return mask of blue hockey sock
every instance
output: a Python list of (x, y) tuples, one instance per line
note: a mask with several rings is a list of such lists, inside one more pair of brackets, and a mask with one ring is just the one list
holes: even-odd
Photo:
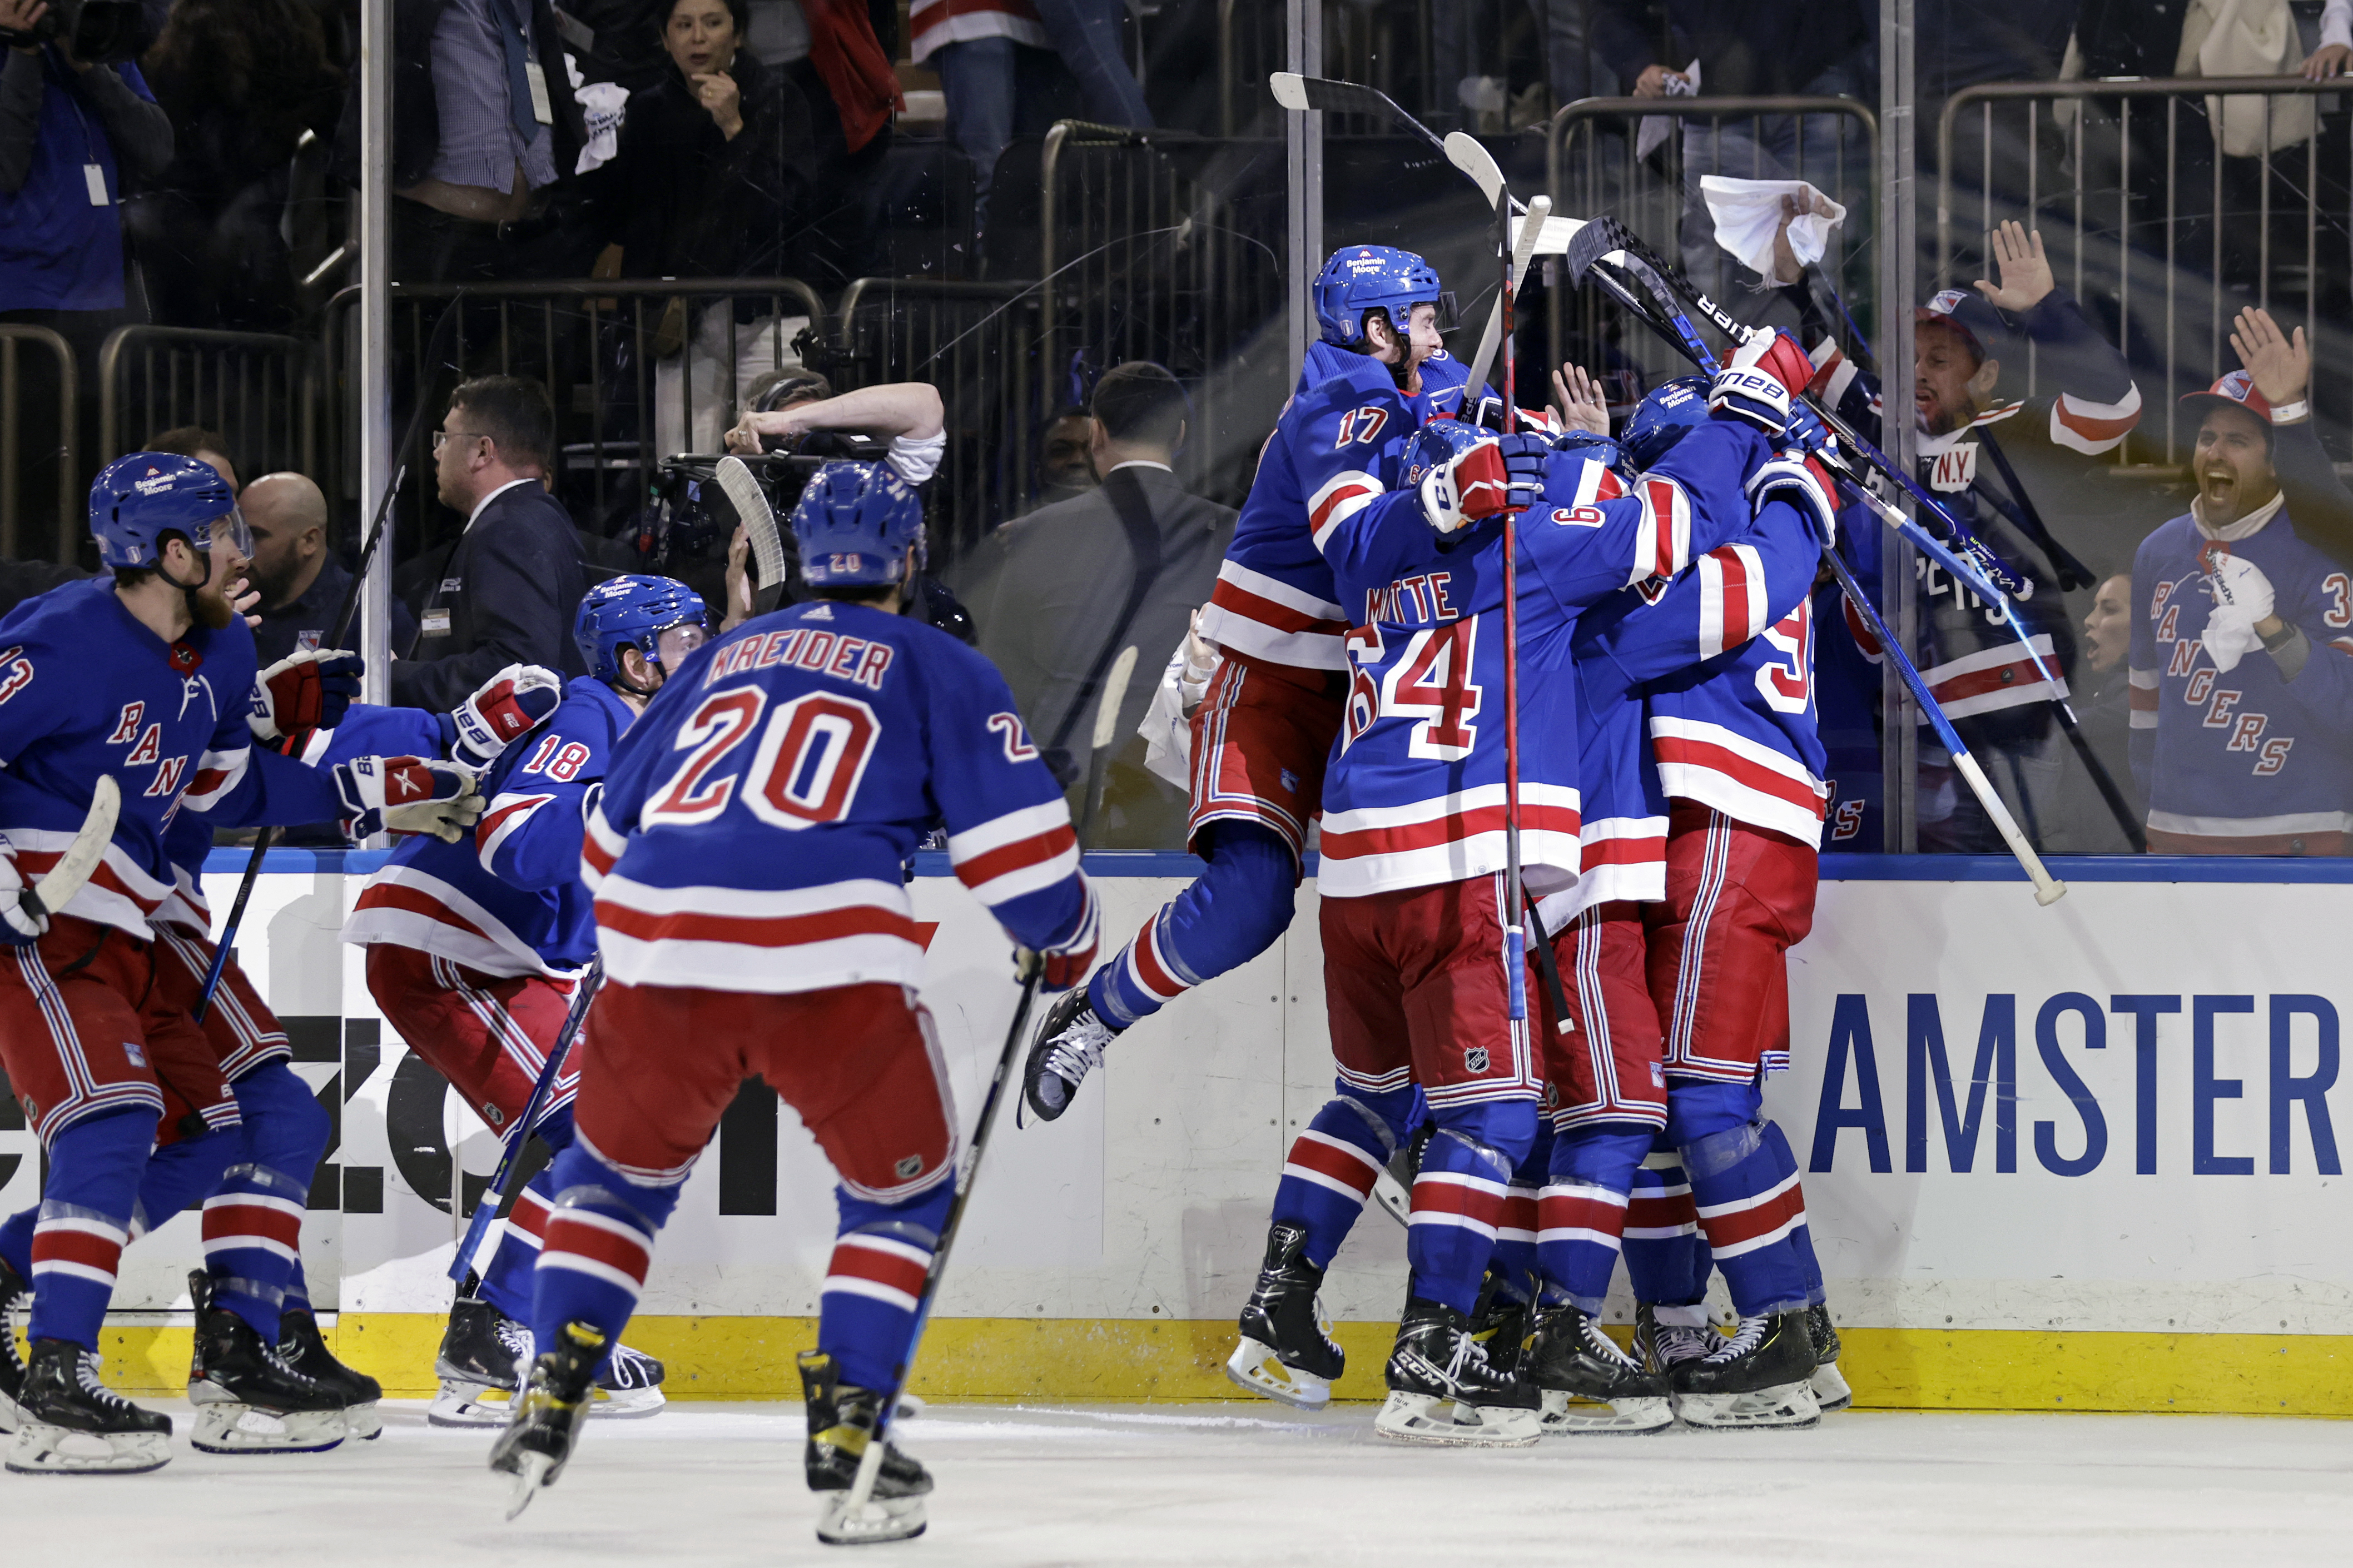
[(1701, 1234), (1681, 1155), (1672, 1151), (1662, 1130), (1652, 1150), (1634, 1173), (1621, 1246), (1630, 1287), (1638, 1301), (1667, 1306), (1696, 1306), (1704, 1300), (1714, 1262), (1704, 1237)]
[(1701, 1232), (1706, 1237), (1715, 1263), (1724, 1273), (1736, 1309), (1744, 1318), (1804, 1309), (1815, 1289), (1809, 1260), (1810, 1241), (1801, 1242), (1806, 1216), (1794, 1154), (1778, 1125), (1760, 1117), (1761, 1100), (1755, 1087), (1715, 1082), (1679, 1083), (1671, 1079), (1669, 1131), (1677, 1141), (1692, 1188)]
[(1338, 1096), (1320, 1109), (1292, 1146), (1283, 1167), (1271, 1215), (1271, 1223), (1298, 1225), (1307, 1234), (1302, 1255), (1314, 1268), (1325, 1268), (1351, 1229), (1382, 1168), (1410, 1132), (1404, 1120), (1413, 1104), (1411, 1088), (1378, 1094), (1358, 1092), (1342, 1083)]
[(555, 1346), (565, 1323), (582, 1321), (602, 1333), (608, 1350), (596, 1369), (600, 1373), (633, 1312), (649, 1266), (654, 1237), (678, 1204), (681, 1184), (649, 1186), (632, 1182), (595, 1157), (586, 1144), (575, 1142), (558, 1154), (551, 1166), (555, 1196), (536, 1271), (530, 1320), (538, 1345)]
[(1540, 1117), (1534, 1142), (1511, 1173), (1498, 1226), (1492, 1269), (1498, 1277), (1497, 1292), (1505, 1301), (1525, 1302), (1538, 1274), (1537, 1237), (1539, 1196), (1550, 1162), (1555, 1133)]
[(217, 1187), (228, 1167), (237, 1161), (243, 1143), (243, 1128), (235, 1125), (211, 1130), (154, 1149), (140, 1180), (131, 1232), (134, 1238), (169, 1222), (172, 1217), (201, 1201)]
[(22, 1279), (30, 1279), (32, 1237), (38, 1216), (38, 1203), (35, 1206), (17, 1212), (0, 1224), (0, 1258)]
[(861, 1199), (838, 1187), (838, 1237), (822, 1290), (818, 1349), (834, 1357), (845, 1383), (881, 1392), (897, 1388), (899, 1369), (906, 1363), (922, 1289), (954, 1194), (953, 1184), (944, 1179), (916, 1197), (890, 1205)]
[(49, 1139), (50, 1167), (31, 1237), (28, 1276), (35, 1292), (28, 1338), (66, 1340), (94, 1352), (119, 1269), (121, 1250), (128, 1241), (140, 1184), (152, 1145), (155, 1119), (152, 1109), (137, 1108), (94, 1117), (71, 1124)]
[(269, 1344), (278, 1342), (287, 1281), (299, 1258), (301, 1229), (311, 1182), (332, 1130), (331, 1120), (301, 1079), (281, 1060), (272, 1060), (233, 1083), (241, 1120), (237, 1156), (204, 1204), (203, 1234), (208, 1272), (215, 1282), (216, 1303), (244, 1318)]
[(1433, 1108), (1440, 1128), (1428, 1145), (1414, 1187), (1408, 1241), (1411, 1296), (1443, 1304), (1467, 1314), (1473, 1310), (1493, 1250), (1510, 1174), (1533, 1144), (1538, 1118), (1533, 1098)]
[(1196, 880), (1154, 915), (1127, 946), (1095, 973), (1089, 984), (1089, 1002), (1097, 1017), (1115, 1030), (1124, 1030), (1191, 988), (1247, 963), (1274, 944), (1291, 922), (1300, 867), (1287, 842), (1272, 830), (1251, 823), (1228, 822), (1205, 830), (1207, 868)]
[(1655, 1136), (1655, 1128), (1593, 1121), (1556, 1133), (1538, 1206), (1539, 1223), (1537, 1247), (1548, 1295), (1554, 1290), (1588, 1314), (1600, 1312), (1618, 1258), (1634, 1177)]
[(282, 1311), (313, 1311), (301, 1261), (298, 1254), (292, 1264), (285, 1289)]

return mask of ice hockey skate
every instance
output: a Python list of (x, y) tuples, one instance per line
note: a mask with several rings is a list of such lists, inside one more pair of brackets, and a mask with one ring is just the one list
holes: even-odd
[(1240, 1342), (1226, 1362), (1227, 1376), (1239, 1385), (1294, 1408), (1319, 1410), (1330, 1402), (1330, 1385), (1345, 1370), (1345, 1354), (1332, 1338), (1316, 1293), (1324, 1274), (1302, 1257), (1306, 1233), (1295, 1225), (1277, 1224), (1270, 1229), (1265, 1259), (1256, 1284), (1240, 1316)]
[(1526, 1447), (1540, 1440), (1539, 1400), (1535, 1388), (1492, 1367), (1471, 1331), (1466, 1315), (1443, 1304), (1417, 1298), (1409, 1300), (1385, 1373), (1389, 1395), (1375, 1423), (1376, 1433), (1394, 1440), (1449, 1446)]
[(530, 1331), (522, 1324), (504, 1316), (489, 1301), (462, 1293), (455, 1302), (434, 1366), (440, 1387), (427, 1414), (429, 1425), (447, 1427), (493, 1426), (505, 1424), (512, 1415), (512, 1397), (521, 1384), (520, 1369), (528, 1363), (532, 1350)]
[(1841, 1342), (1824, 1303), (1817, 1303), (1808, 1310), (1807, 1321), (1817, 1356), (1817, 1364), (1810, 1382), (1820, 1409), (1825, 1413), (1849, 1408), (1852, 1402), (1852, 1390), (1837, 1364), (1842, 1351)]
[(596, 1394), (591, 1414), (599, 1417), (642, 1418), (659, 1413), (668, 1403), (661, 1385), (667, 1373), (662, 1362), (624, 1344), (616, 1344), (605, 1373), (596, 1379)]
[(528, 1507), (538, 1489), (554, 1484), (567, 1464), (594, 1395), (593, 1370), (604, 1349), (606, 1337), (584, 1322), (567, 1322), (556, 1347), (538, 1357), (515, 1404), (512, 1419), (493, 1445), (489, 1461), (491, 1470), (514, 1477), (505, 1516), (512, 1521)]
[(171, 1418), (133, 1405), (104, 1386), (100, 1379), (98, 1357), (69, 1341), (47, 1339), (34, 1342), (16, 1404), (18, 1427), (4, 1468), (19, 1474), (142, 1473), (159, 1468), (170, 1459)]
[(12, 1434), (18, 1429), (17, 1402), (27, 1369), (16, 1342), (16, 1326), (19, 1316), (29, 1317), (33, 1299), (30, 1285), (4, 1260), (0, 1260), (0, 1434)]
[(1503, 1276), (1491, 1267), (1482, 1285), (1481, 1297), (1472, 1319), (1472, 1334), (1483, 1349), (1490, 1365), (1505, 1373), (1513, 1373), (1520, 1363), (1522, 1346), (1531, 1330), (1527, 1301), (1506, 1288)]
[(1692, 1426), (1713, 1429), (1767, 1429), (1811, 1427), (1820, 1422), (1820, 1409), (1810, 1380), (1815, 1371), (1817, 1352), (1803, 1310), (1743, 1318), (1736, 1333), (1704, 1358), (1679, 1362), (1671, 1373), (1676, 1414)]
[(1024, 1069), (1024, 1096), (1030, 1112), (1042, 1121), (1054, 1121), (1067, 1110), (1087, 1073), (1102, 1064), (1103, 1050), (1118, 1034), (1097, 1016), (1089, 1002), (1088, 987), (1081, 984), (1055, 1000), (1034, 1037)]
[(209, 1273), (199, 1268), (188, 1277), (196, 1325), (186, 1391), (196, 1415), (191, 1444), (201, 1452), (227, 1455), (326, 1452), (340, 1445), (348, 1434), (340, 1394), (289, 1367), (273, 1346), (235, 1312), (215, 1303), (216, 1284)]
[[(819, 1540), (829, 1544), (863, 1544), (908, 1539), (923, 1534), (927, 1525), (925, 1497), (933, 1489), (932, 1479), (921, 1462), (872, 1436), (883, 1396), (873, 1391), (839, 1383), (838, 1363), (827, 1352), (811, 1351), (798, 1356), (807, 1409), (806, 1479), (823, 1505), (817, 1531)], [(854, 1513), (848, 1507), (849, 1493), (869, 1443), (879, 1440), (885, 1444), (870, 1501)]]
[(1544, 1307), (1536, 1313), (1517, 1365), (1518, 1375), (1542, 1392), (1542, 1427), (1547, 1435), (1644, 1434), (1664, 1430), (1674, 1423), (1667, 1376), (1647, 1369), (1618, 1347), (1595, 1319), (1572, 1303)]
[(1645, 1302), (1637, 1305), (1635, 1333), (1629, 1352), (1635, 1361), (1650, 1372), (1670, 1375), (1679, 1363), (1704, 1358), (1721, 1341), (1708, 1326), (1704, 1306), (1662, 1306)]
[(306, 1310), (290, 1310), (282, 1315), (279, 1355), (289, 1368), (313, 1380), (342, 1400), (346, 1427), (351, 1436), (371, 1440), (381, 1436), (382, 1421), (376, 1406), (382, 1394), (380, 1383), (340, 1363), (326, 1345), (313, 1312)]

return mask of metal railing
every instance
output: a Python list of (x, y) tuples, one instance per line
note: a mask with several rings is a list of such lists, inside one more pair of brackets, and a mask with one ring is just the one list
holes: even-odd
[(20, 558), (30, 542), (22, 510), (26, 490), (25, 417), (26, 410), (20, 371), (23, 347), (29, 344), (46, 350), (57, 363), (58, 395), (53, 413), (58, 438), (51, 448), (58, 465), (56, 531), (52, 543), (58, 562), (72, 562), (84, 530), (82, 484), (78, 458), (79, 380), (71, 346), (50, 328), (20, 324), (0, 324), (0, 558)]
[[(1707, 172), (1752, 178), (1805, 178), (1849, 210), (1848, 221), (1833, 233), (1821, 267), (1850, 300), (1875, 297), (1865, 253), (1874, 204), (1879, 127), (1872, 109), (1850, 98), (1793, 96), (1588, 99), (1563, 106), (1547, 128), (1546, 178), (1555, 211), (1580, 216), (1614, 216), (1667, 257), (1683, 256), (1686, 269), (1718, 296), (1739, 303), (1738, 292), (1729, 289), (1734, 264), (1715, 247), (1697, 182)], [(1614, 340), (1599, 301), (1589, 297), (1562, 303), (1555, 294), (1548, 322), (1552, 363), (1567, 358), (1573, 334), (1592, 353), (1608, 341), (1651, 376), (1684, 374), (1687, 368), (1662, 346), (1640, 339)], [(1675, 122), (1648, 154), (1641, 151), (1642, 122), (1658, 117)]]
[[(2042, 228), (2056, 272), (2111, 331), (2144, 379), (2161, 365), (2162, 384), (2134, 441), (2117, 449), (2117, 461), (2180, 462), (2186, 454), (2175, 400), (2237, 364), (2227, 353), (2230, 318), (2242, 304), (2280, 305), (2300, 319), (2315, 349), (2314, 413), (2326, 404), (2337, 427), (2353, 413), (2353, 337), (2321, 308), (2330, 280), (2353, 277), (2353, 233), (2339, 159), (2353, 143), (2353, 126), (2338, 122), (2326, 149), (2319, 114), (2296, 134), (2288, 118), (2295, 101), (2346, 92), (2346, 83), (2287, 77), (1998, 83), (1966, 88), (1946, 103), (1937, 126), (1936, 278), (1940, 287), (1966, 286), (1976, 274), (1957, 267), (1966, 244), (1982, 257), (1991, 229), (2005, 217)], [(2209, 100), (2253, 111), (2261, 152), (2233, 156), (2217, 145)]]
[(320, 451), (315, 345), (306, 340), (283, 335), (133, 324), (112, 331), (100, 347), (98, 364), (100, 397), (100, 458), (107, 461), (170, 429), (195, 425), (215, 430), (228, 441), (231, 456), (247, 467), (240, 479), (289, 468), (314, 474)]

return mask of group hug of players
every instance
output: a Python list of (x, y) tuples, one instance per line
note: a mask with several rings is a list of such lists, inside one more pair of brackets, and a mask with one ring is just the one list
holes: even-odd
[[(1320, 816), (1322, 921), (1338, 1091), (1291, 1151), (1231, 1373), (1249, 1387), (1313, 1408), (1342, 1368), (1314, 1302), (1321, 1277), (1384, 1167), (1414, 1145), (1409, 1289), (1378, 1429), (1409, 1442), (1525, 1443), (1542, 1432), (1809, 1424), (1841, 1385), (1789, 1146), (1759, 1109), (1759, 1079), (1788, 1050), (1783, 952), (1809, 925), (1825, 789), (1810, 693), (1810, 592), (1838, 502), (1792, 401), (1815, 369), (1785, 337), (1743, 351), (1718, 378), (1655, 394), (1613, 444), (1596, 407), (1577, 433), (1488, 430), (1436, 334), (1437, 276), (1408, 252), (1352, 247), (1315, 283), (1322, 341), (1262, 459), (1202, 631), (1218, 654), (1192, 678), (1193, 847), (1208, 868), (1108, 963), (1065, 802), (993, 667), (957, 640), (897, 612), (924, 558), (922, 502), (891, 463), (828, 465), (793, 512), (807, 599), (709, 635), (702, 600), (669, 579), (624, 576), (590, 592), (575, 627), (588, 677), (511, 668), (447, 716), (359, 704), (357, 658), (328, 649), (259, 670), (232, 596), (250, 548), (227, 487), (201, 463), (133, 453), (99, 477), (90, 520), (109, 575), (27, 601), (0, 626), (0, 1059), (49, 1157), (39, 1205), (0, 1226), (0, 1305), (30, 1298), (29, 1355), (0, 1351), (12, 1471), (145, 1471), (168, 1460), (171, 1423), (103, 1386), (98, 1337), (125, 1244), (200, 1201), (206, 1266), (194, 1275), (195, 1445), (211, 1452), (310, 1451), (375, 1434), (377, 1385), (330, 1355), (303, 1293), (300, 1217), (328, 1129), (261, 997), (234, 963), (201, 1009), (212, 951), (199, 875), (216, 826), (322, 821), (406, 835), (348, 923), (385, 1017), (497, 1132), (515, 1131), (579, 985), (602, 983), (531, 1129), (554, 1151), (451, 1314), (434, 1419), (502, 1426), (491, 1458), (524, 1497), (561, 1475), (587, 1414), (658, 1408), (661, 1367), (621, 1345), (663, 1223), (742, 1079), (757, 1073), (796, 1109), (836, 1168), (839, 1226), (805, 1379), (808, 1485), (839, 1504), (870, 1445), (881, 1458), (862, 1542), (920, 1532), (929, 1473), (875, 1435), (898, 1392), (959, 1169), (957, 1117), (919, 984), (924, 951), (902, 869), (930, 833), (1060, 998), (1037, 1034), (1022, 1089), (1038, 1115), (1058, 1116), (1115, 1034), (1271, 945), (1289, 921), (1311, 822)], [(1506, 902), (1505, 514), (1517, 517), (1518, 844), (1535, 921)], [(54, 912), (37, 895), (81, 828), (100, 774), (117, 780), (122, 806), (97, 874)], [(1631, 1358), (1596, 1322), (1621, 1248), (1644, 1310)], [(1700, 1306), (1711, 1268), (1723, 1269), (1741, 1325), (1719, 1335)], [(1543, 931), (1556, 964), (1530, 967), (1508, 931)]]

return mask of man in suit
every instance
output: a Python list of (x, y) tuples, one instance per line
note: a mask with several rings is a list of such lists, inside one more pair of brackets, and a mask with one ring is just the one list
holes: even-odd
[[(1180, 848), (1187, 802), (1183, 793), (1145, 772), (1139, 726), (1165, 666), (1186, 637), (1192, 613), (1211, 593), (1235, 521), (1235, 511), (1191, 494), (1176, 479), (1172, 463), (1186, 437), (1188, 404), (1173, 374), (1156, 363), (1131, 361), (1104, 374), (1090, 404), (1092, 451), (1101, 487), (1042, 508), (1004, 527), (980, 547), (985, 558), (970, 601), (981, 632), (981, 647), (1007, 677), (1037, 745), (1073, 795), (1073, 814), (1088, 824), (1091, 847)], [(1104, 689), (1124, 662), (1130, 665), (1113, 741), (1100, 760), (1090, 748)], [(1092, 811), (1085, 795), (1091, 775), (1095, 795)]]
[(571, 633), (587, 578), (572, 518), (546, 489), (555, 440), (554, 411), (540, 384), (509, 376), (488, 376), (462, 383), (455, 391), (435, 443), (439, 500), (469, 519), (427, 585), (414, 648), (389, 669), (392, 704), (447, 711), (509, 663), (537, 664), (569, 678), (588, 673)]

